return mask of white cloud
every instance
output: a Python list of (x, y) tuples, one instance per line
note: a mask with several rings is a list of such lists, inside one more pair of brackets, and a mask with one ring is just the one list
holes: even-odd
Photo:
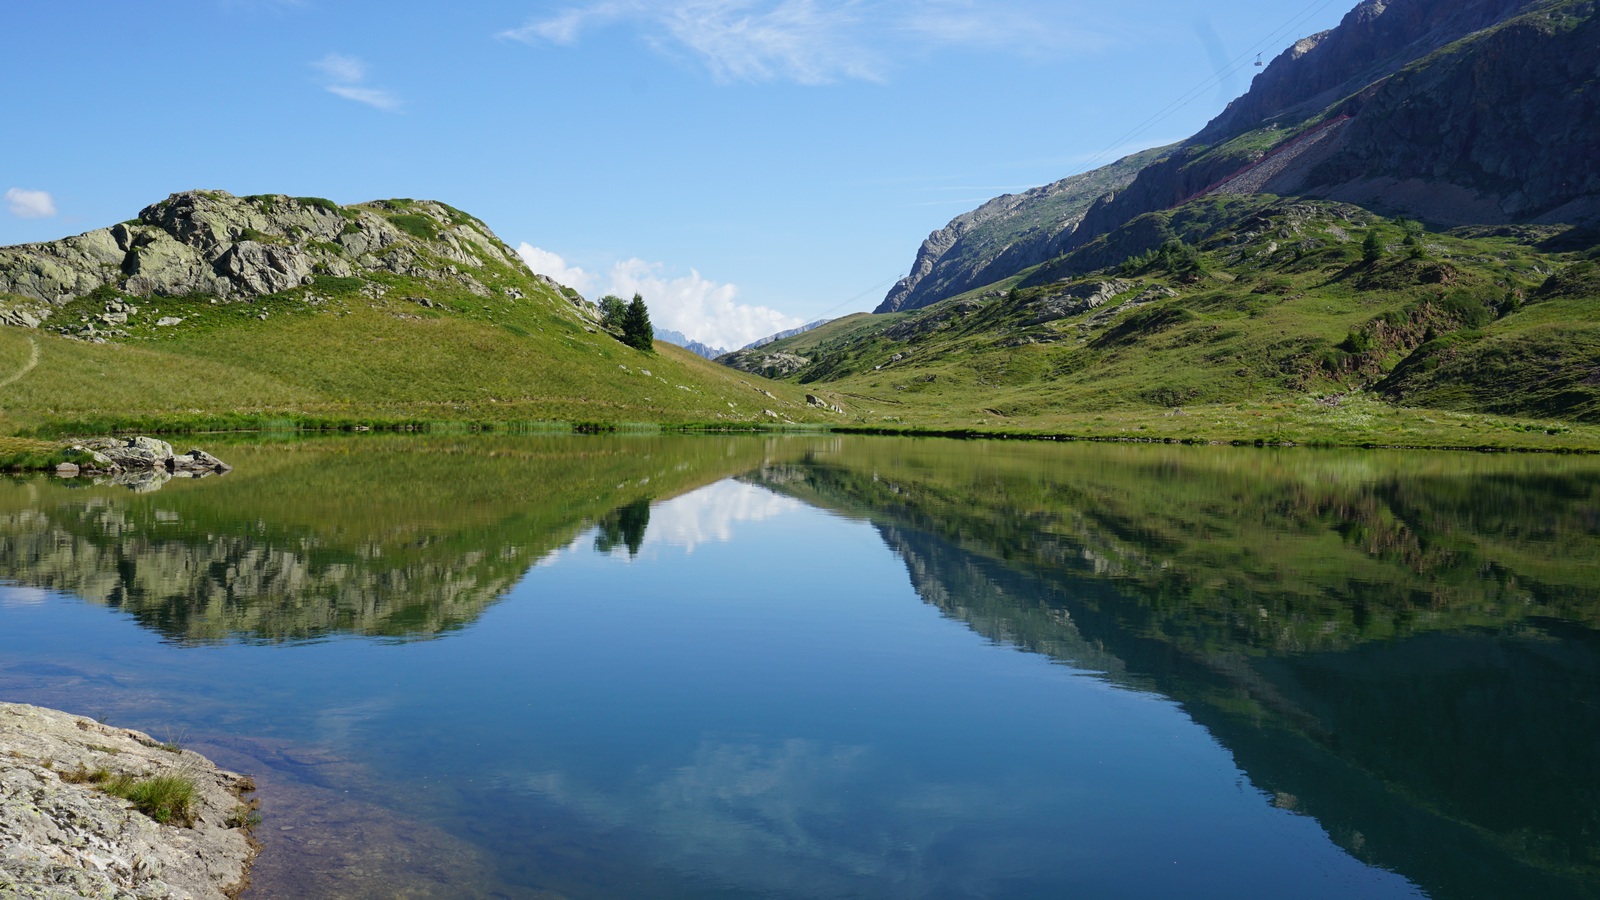
[(531, 43), (539, 39), (558, 44), (572, 44), (577, 40), (581, 32), (592, 23), (604, 24), (622, 17), (628, 13), (633, 4), (609, 2), (596, 4), (587, 8), (568, 9), (548, 19), (532, 21), (520, 28), (504, 32), (502, 36)]
[(399, 109), (401, 105), (399, 99), (386, 90), (340, 85), (331, 85), (326, 88), (329, 92), (341, 97), (368, 105), (384, 111), (394, 111)]
[(615, 263), (610, 273), (608, 292), (628, 300), (635, 292), (643, 296), (654, 324), (680, 332), (692, 339), (723, 348), (737, 348), (757, 339), (804, 324), (802, 320), (762, 306), (737, 303), (738, 287), (705, 279), (692, 268), (687, 276), (670, 277), (663, 265), (634, 258)]
[(313, 67), (321, 71), (332, 81), (340, 83), (354, 83), (362, 81), (366, 76), (366, 66), (360, 59), (337, 54), (330, 54), (313, 64)]
[(862, 0), (673, 0), (664, 3), (641, 0), (604, 0), (533, 20), (500, 35), (531, 44), (573, 45), (591, 28), (621, 23), (637, 28), (648, 44), (669, 55), (688, 53), (721, 82), (756, 82), (785, 80), (812, 86), (846, 80), (881, 81), (898, 57), (952, 46), (1007, 52), (1034, 53), (1056, 50), (1077, 39), (1081, 28), (1068, 25), (1066, 9), (1030, 10), (1028, 0), (976, 3), (971, 0), (885, 0), (871, 4)]
[(4, 198), (11, 213), (19, 218), (49, 218), (58, 214), (52, 195), (45, 191), (12, 188), (5, 191)]
[(582, 268), (570, 265), (560, 255), (522, 242), (518, 248), (518, 254), (534, 273), (546, 276), (565, 286), (571, 287), (588, 297), (593, 284), (593, 277)]
[(364, 83), (367, 76), (367, 68), (364, 62), (358, 58), (331, 53), (311, 65), (325, 76), (324, 90), (337, 96), (389, 112), (398, 111), (403, 104), (397, 96), (386, 90), (372, 87)]

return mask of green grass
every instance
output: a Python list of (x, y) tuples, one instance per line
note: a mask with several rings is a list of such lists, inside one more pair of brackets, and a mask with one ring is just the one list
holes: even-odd
[[(377, 301), (359, 292), (365, 280), (321, 277), (311, 286), (245, 303), (212, 303), (208, 297), (144, 299), (127, 336), (98, 345), (45, 333), (0, 327), (0, 372), (19, 371), (37, 341), (40, 364), (0, 394), (0, 433), (90, 433), (108, 430), (184, 431), (271, 427), (414, 427), (432, 422), (516, 423), (600, 421), (706, 425), (827, 421), (831, 416), (806, 405), (803, 390), (730, 370), (668, 345), (643, 354), (575, 316), (568, 300), (534, 280), (491, 270), (480, 274), (496, 293), (486, 298), (456, 287), (385, 275), (377, 281), (388, 293)], [(51, 322), (74, 322), (104, 310), (104, 298), (95, 295), (66, 304)], [(424, 296), (445, 307), (431, 310), (406, 299)], [(153, 320), (169, 314), (184, 321), (158, 329)], [(503, 295), (501, 287), (516, 287), (527, 296), (519, 301)]]
[(140, 778), (131, 775), (113, 773), (103, 768), (92, 771), (86, 769), (62, 774), (62, 780), (71, 783), (89, 783), (105, 793), (130, 801), (137, 810), (158, 823), (187, 827), (193, 827), (197, 797), (197, 788), (192, 778), (179, 774), (169, 774)]
[[(786, 380), (840, 395), (853, 426), (1188, 440), (1350, 445), (1521, 447), (1527, 449), (1600, 449), (1600, 302), (1579, 252), (1540, 250), (1558, 230), (1425, 232), (1421, 260), (1406, 253), (1404, 228), (1352, 206), (1234, 197), (1209, 199), (1141, 219), (1073, 254), (990, 287), (897, 317), (863, 316), (761, 349), (807, 356), (811, 364)], [(1071, 287), (1121, 279), (1113, 297), (1100, 307), (1053, 319), (1040, 313)], [(1362, 243), (1370, 231), (1383, 247), (1377, 260), (1363, 260)], [(1071, 274), (1096, 262), (1107, 267), (1082, 277)]]
[[(782, 351), (809, 361), (781, 383), (718, 366), (671, 345), (643, 354), (577, 314), (569, 297), (459, 233), (477, 262), (468, 281), (445, 274), (445, 250), (421, 235), (478, 223), (453, 209), (444, 227), (414, 200), (383, 201), (353, 209), (420, 222), (405, 246), (435, 277), (318, 275), (311, 285), (240, 303), (200, 296), (135, 298), (139, 313), (98, 345), (48, 332), (97, 320), (118, 292), (108, 287), (62, 306), (39, 333), (0, 327), (0, 433), (56, 437), (112, 431), (523, 429), (542, 423), (652, 423), (670, 428), (735, 429), (790, 425), (1267, 443), (1600, 449), (1599, 269), (1590, 244), (1556, 228), (1461, 229), (1423, 234), (1355, 207), (1255, 196), (1209, 198), (1136, 220), (1054, 261), (926, 308), (883, 316), (855, 315), (741, 355), (749, 366)], [(1061, 313), (1067, 292), (1115, 279), (1113, 296), (1097, 308)], [(37, 445), (0, 451), (0, 464), (44, 468), (56, 450)], [(845, 410), (841, 415), (806, 403), (808, 391)], [(1362, 251), (1368, 235), (1375, 237), (1376, 259)], [(177, 326), (155, 327), (162, 315), (182, 319)]]

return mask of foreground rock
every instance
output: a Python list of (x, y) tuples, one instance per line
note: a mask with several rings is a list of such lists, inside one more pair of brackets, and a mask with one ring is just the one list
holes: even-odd
[[(223, 771), (195, 752), (164, 748), (161, 743), (139, 732), (107, 726), (86, 718), (27, 705), (0, 703), (0, 898), (136, 898), (140, 900), (216, 900), (235, 897), (244, 889), (256, 846), (247, 831), (251, 810), (242, 798), (254, 787), (246, 777)], [(105, 793), (85, 777), (98, 771), (138, 778), (179, 774), (195, 784), (192, 827), (157, 823), (124, 800)]]

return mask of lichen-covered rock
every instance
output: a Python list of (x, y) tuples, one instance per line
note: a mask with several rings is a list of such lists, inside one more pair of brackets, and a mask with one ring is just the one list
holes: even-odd
[(1102, 306), (1114, 297), (1132, 289), (1135, 285), (1125, 281), (1115, 279), (1108, 281), (1092, 281), (1069, 286), (1057, 293), (1052, 293), (1031, 302), (1031, 315), (1024, 321), (1024, 325), (1037, 325), (1077, 315)]
[[(244, 798), (254, 785), (245, 777), (221, 770), (195, 752), (166, 747), (147, 735), (57, 711), (19, 704), (0, 703), (0, 897), (48, 900), (94, 897), (121, 900), (226, 900), (242, 891), (255, 849), (247, 830), (248, 808)], [(99, 771), (139, 778), (178, 774), (196, 785), (192, 827), (159, 823), (132, 808), (132, 803), (101, 791), (87, 775)]]
[(0, 292), (59, 306), (107, 285), (138, 296), (210, 295), (226, 300), (241, 300), (283, 292), (309, 284), (318, 273), (346, 278), (380, 270), (410, 277), (458, 283), (485, 297), (489, 290), (462, 269), (482, 269), (488, 260), (526, 270), (519, 257), (478, 221), (433, 201), (383, 201), (344, 208), (323, 200), (282, 196), (237, 197), (222, 191), (186, 191), (144, 209), (137, 220), (51, 242), (0, 248)]
[(93, 463), (84, 467), (85, 474), (110, 475), (113, 483), (127, 486), (140, 491), (157, 490), (173, 477), (194, 478), (233, 471), (231, 466), (205, 451), (193, 449), (183, 454), (175, 454), (170, 444), (155, 438), (139, 436), (128, 438), (100, 438), (87, 441), (71, 448), (93, 454)]

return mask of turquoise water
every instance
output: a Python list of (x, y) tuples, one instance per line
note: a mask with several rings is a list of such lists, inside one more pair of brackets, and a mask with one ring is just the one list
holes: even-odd
[(173, 739), (259, 777), (264, 849), (249, 896), (595, 897), (1596, 897), (1600, 642), (1596, 634), (1600, 466), (1573, 461), (1042, 447), (895, 441), (587, 438), (431, 443), (422, 439), (232, 448), (238, 474), (146, 493), (16, 479), (0, 490), (0, 697), (64, 708)]

